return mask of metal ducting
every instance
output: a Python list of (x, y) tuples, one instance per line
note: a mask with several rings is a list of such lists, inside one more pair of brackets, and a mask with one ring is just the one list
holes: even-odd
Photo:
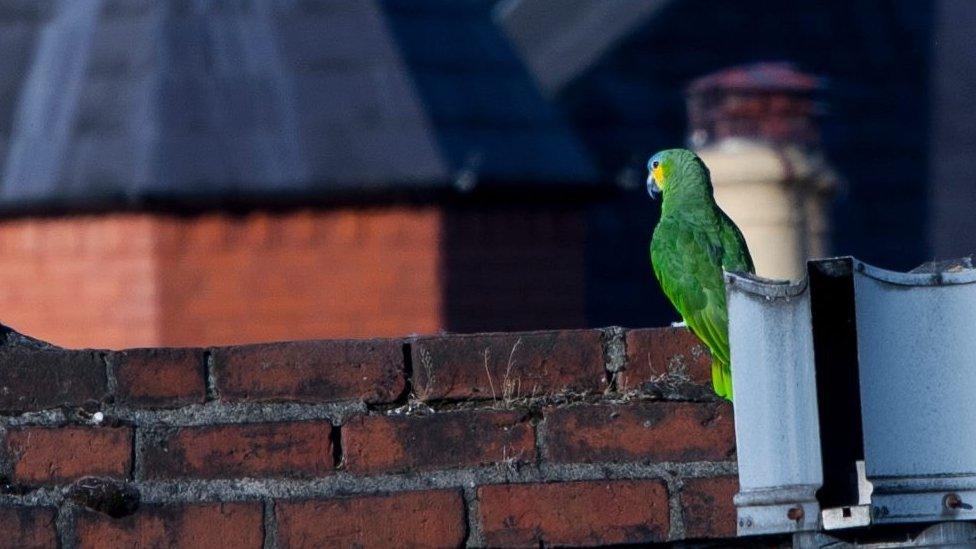
[[(803, 546), (818, 547), (837, 541), (825, 531), (843, 532), (846, 537), (879, 533), (862, 527), (884, 524), (886, 534), (915, 543), (927, 534), (919, 529), (930, 523), (976, 520), (976, 340), (976, 271), (968, 261), (942, 262), (904, 273), (880, 269), (850, 257), (809, 261), (806, 279), (794, 284), (733, 273), (726, 273), (740, 487), (736, 500), (739, 535), (805, 533)], [(968, 540), (974, 529), (942, 528), (939, 532), (957, 532)]]

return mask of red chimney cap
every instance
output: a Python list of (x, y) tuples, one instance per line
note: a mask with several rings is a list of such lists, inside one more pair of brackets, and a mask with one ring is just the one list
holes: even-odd
[(733, 67), (709, 74), (692, 81), (688, 88), (688, 92), (692, 94), (698, 94), (716, 90), (731, 91), (814, 91), (823, 88), (823, 79), (799, 71), (792, 63), (784, 62), (763, 62)]

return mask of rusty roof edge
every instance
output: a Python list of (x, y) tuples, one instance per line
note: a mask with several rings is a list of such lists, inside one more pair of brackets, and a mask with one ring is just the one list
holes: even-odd
[(820, 487), (819, 485), (803, 484), (756, 488), (743, 488), (732, 498), (736, 506), (787, 504), (792, 504), (798, 501), (817, 501), (816, 492)]
[(901, 286), (931, 286), (958, 285), (976, 283), (976, 269), (969, 269), (956, 266), (934, 272), (905, 272), (893, 271), (877, 267), (853, 258), (854, 271), (875, 280)]
[[(894, 271), (875, 266), (851, 256), (835, 256), (835, 257), (812, 259), (807, 263), (829, 268), (842, 269), (847, 273), (849, 269), (878, 281), (901, 286), (931, 286), (958, 285), (976, 283), (976, 268), (970, 268), (963, 258), (926, 264), (936, 266), (936, 270), (920, 271), (916, 269), (908, 272)], [(800, 294), (808, 287), (808, 276), (796, 282), (764, 278), (750, 273), (738, 272), (724, 272), (725, 282), (730, 286), (734, 286), (747, 293), (772, 298), (789, 298)]]
[(801, 294), (805, 291), (808, 285), (807, 277), (792, 284), (789, 280), (779, 280), (764, 278), (747, 272), (724, 272), (725, 281), (728, 286), (737, 288), (745, 293), (756, 295), (773, 299), (791, 298)]
[(946, 474), (942, 475), (900, 476), (876, 476), (871, 478), (874, 492), (879, 494), (896, 493), (950, 492), (957, 490), (976, 491), (976, 475), (968, 474)]

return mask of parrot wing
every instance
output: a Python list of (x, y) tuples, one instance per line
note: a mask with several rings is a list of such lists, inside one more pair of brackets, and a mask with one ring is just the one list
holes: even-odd
[(754, 272), (754, 265), (743, 236), (731, 219), (720, 210), (719, 223), (710, 227), (698, 227), (694, 230), (683, 230), (675, 224), (666, 222), (656, 230), (652, 250), (652, 265), (656, 276), (664, 292), (692, 331), (709, 349), (713, 357), (712, 372), (713, 387), (718, 395), (732, 400), (732, 389), (728, 335), (728, 321), (723, 270)]
[(719, 208), (720, 238), (723, 252), (722, 259), (722, 267), (729, 272), (742, 272), (755, 273), (754, 264), (742, 233), (732, 220)]
[(669, 223), (656, 230), (652, 252), (652, 266), (663, 291), (682, 316), (688, 326), (710, 349), (714, 358), (725, 365), (729, 365), (728, 338), (728, 324), (722, 266), (724, 252), (721, 243), (721, 231), (681, 231)]

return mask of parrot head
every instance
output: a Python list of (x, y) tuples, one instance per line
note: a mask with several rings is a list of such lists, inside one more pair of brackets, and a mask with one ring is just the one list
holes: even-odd
[(647, 189), (649, 194), (652, 199), (657, 200), (663, 192), (664, 170), (664, 161), (667, 151), (661, 151), (651, 157), (647, 165), (649, 174), (647, 180)]
[(691, 192), (693, 187), (701, 187), (711, 191), (707, 169), (695, 153), (685, 149), (667, 149), (654, 154), (649, 160), (647, 166), (649, 174), (647, 180), (647, 190), (653, 200), (667, 194), (670, 189), (685, 189)]

